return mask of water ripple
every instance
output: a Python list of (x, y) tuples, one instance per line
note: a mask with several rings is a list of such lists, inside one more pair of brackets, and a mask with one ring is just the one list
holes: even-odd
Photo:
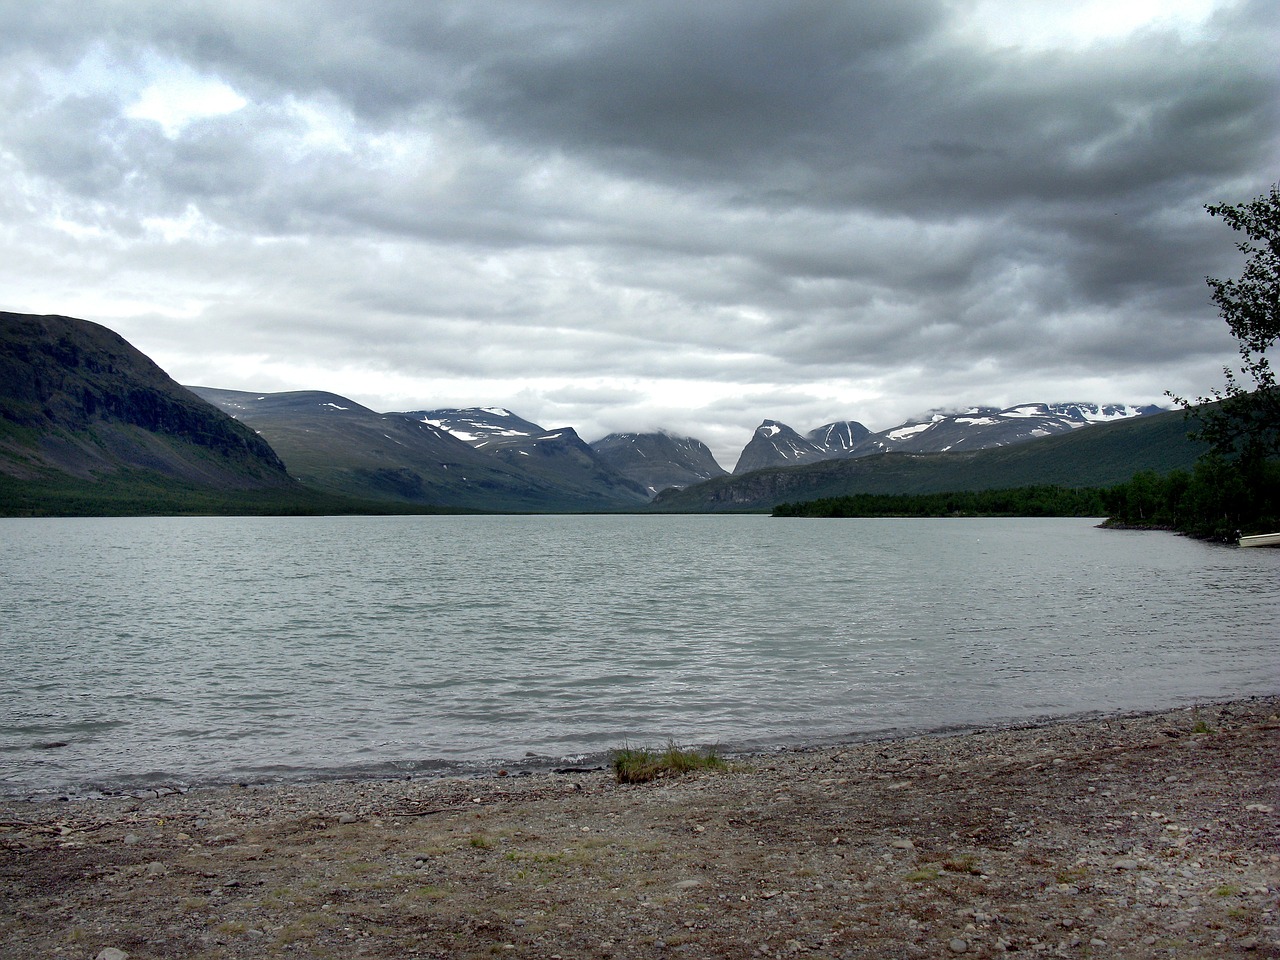
[(1149, 706), (1280, 690), (1280, 551), (1225, 549), (1163, 534), (1101, 532), (1085, 521), (777, 521), (759, 517), (421, 517), (409, 518), (3, 520), (6, 550), (0, 560), (0, 791), (11, 794), (102, 789), (166, 778), (187, 782), (452, 768), (450, 764), (584, 755), (631, 741), (760, 746), (886, 732), (1012, 721), (1051, 714)]

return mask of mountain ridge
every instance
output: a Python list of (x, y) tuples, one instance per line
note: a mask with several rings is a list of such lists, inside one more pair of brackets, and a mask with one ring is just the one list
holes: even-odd
[(538, 476), (553, 484), (566, 484), (605, 498), (618, 500), (618, 505), (647, 502), (650, 496), (643, 486), (616, 470), (570, 427), (547, 429), (500, 407), (475, 407), (412, 411), (401, 415), (432, 425), (516, 469)]
[(803, 435), (777, 420), (764, 420), (753, 434), (732, 473), (739, 475), (774, 466), (794, 466), (819, 460), (858, 457), (891, 452), (914, 453), (938, 453), (962, 449), (974, 450), (1019, 443), (1088, 426), (1165, 412), (1162, 407), (1074, 402), (1028, 402), (1005, 408), (973, 406), (951, 411), (936, 411), (875, 433), (854, 420), (822, 425)]
[[(1105, 469), (1088, 461), (1094, 452), (1047, 453), (1057, 464), (1031, 471), (1024, 464), (1050, 449), (1036, 444), (1151, 419), (1151, 409), (1118, 404), (1028, 403), (1007, 408), (971, 407), (937, 412), (878, 433), (853, 420), (829, 422), (802, 435), (776, 420), (766, 420), (753, 434), (730, 476), (701, 441), (666, 431), (614, 433), (587, 444), (571, 426), (548, 430), (499, 406), (380, 413), (340, 395), (324, 391), (255, 392), (183, 386), (107, 327), (74, 318), (0, 313), (0, 475), (29, 487), (41, 478), (92, 485), (104, 475), (114, 476), (121, 503), (129, 499), (129, 484), (185, 483), (203, 499), (212, 491), (271, 489), (328, 496), (340, 511), (358, 502), (419, 508), (531, 512), (643, 510), (652, 502), (657, 509), (764, 509), (781, 499), (849, 492), (841, 483), (895, 490), (938, 489), (927, 474), (948, 475), (950, 484), (990, 484), (990, 459), (967, 460), (984, 448), (1013, 450), (1033, 446), (1011, 471), (1025, 482), (1058, 482), (1044, 476), (1053, 472), (1073, 483), (1119, 482), (1163, 457), (1169, 467), (1187, 465), (1185, 438), (1165, 431), (1160, 442), (1181, 453), (1146, 457), (1114, 450)], [(872, 459), (876, 466), (838, 465)]]
[[(483, 451), (420, 417), (399, 412), (380, 413), (344, 397), (321, 391), (294, 391), (262, 394), (194, 386), (192, 390), (260, 432), (290, 465), (291, 472), (312, 487), (337, 495), (422, 505), (515, 512), (539, 512), (616, 510), (626, 502), (610, 494), (608, 482), (593, 484), (589, 464), (558, 479), (552, 471), (512, 467), (510, 458)], [(567, 448), (576, 448), (572, 439), (563, 438)], [(636, 493), (635, 502), (647, 499)]]
[(591, 443), (592, 448), (617, 471), (642, 484), (651, 497), (668, 488), (679, 488), (726, 474), (706, 445), (695, 438), (682, 436), (666, 431), (652, 431), (639, 433), (613, 433)]
[(294, 485), (275, 451), (261, 438), (176, 383), (161, 368), (117, 334), (102, 325), (59, 315), (0, 314), (0, 471), (23, 482), (61, 474), (91, 483), (107, 475), (135, 470), (192, 485), (237, 490), (286, 489)]
[(1191, 469), (1208, 447), (1188, 438), (1185, 413), (1173, 411), (1099, 424), (1090, 428), (1025, 442), (962, 452), (917, 453), (892, 451), (860, 457), (827, 459), (795, 467), (770, 467), (744, 474), (711, 480), (677, 491), (666, 491), (655, 498), (650, 509), (663, 512), (766, 511), (781, 503), (860, 493), (933, 493), (1040, 485), (1108, 486), (1127, 481), (1138, 471), (1165, 473), (1175, 469)]

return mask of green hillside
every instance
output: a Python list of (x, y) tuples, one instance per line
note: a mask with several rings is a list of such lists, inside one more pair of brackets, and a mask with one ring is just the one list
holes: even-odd
[(174, 382), (164, 371), (111, 330), (91, 322), (59, 316), (37, 316), (0, 312), (0, 516), (313, 513), (352, 512), (354, 505), (307, 489), (290, 478), (278, 456), (261, 437)]

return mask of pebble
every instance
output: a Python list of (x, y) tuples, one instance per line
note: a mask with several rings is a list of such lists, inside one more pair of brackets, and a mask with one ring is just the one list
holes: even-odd
[(912, 840), (904, 838), (900, 838), (891, 841), (890, 845), (892, 848), (904, 850), (910, 850), (915, 849), (915, 845)]
[(169, 872), (167, 867), (162, 863), (158, 861), (153, 861), (147, 865), (144, 872), (147, 877), (154, 877), (166, 875)]
[(339, 814), (338, 821), (341, 824), (352, 824), (358, 822), (358, 818), (355, 814), (348, 813)]
[(957, 937), (950, 940), (948, 946), (951, 952), (956, 953), (964, 953), (968, 951), (969, 945), (966, 940)]
[(1117, 859), (1113, 864), (1114, 868), (1118, 870), (1132, 870), (1137, 869), (1139, 865), (1137, 860), (1129, 858)]
[(94, 960), (128, 960), (129, 954), (122, 950), (112, 947), (108, 947), (100, 951)]

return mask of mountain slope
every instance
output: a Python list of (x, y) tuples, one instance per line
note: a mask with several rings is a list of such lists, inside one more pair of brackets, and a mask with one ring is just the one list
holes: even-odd
[(95, 486), (127, 500), (129, 484), (154, 492), (169, 485), (174, 490), (223, 493), (273, 491), (287, 496), (297, 487), (268, 443), (173, 381), (164, 371), (113, 331), (94, 323), (67, 317), (0, 313), (0, 473), (9, 478), (6, 488), (11, 497), (29, 483), (92, 497)]
[(622, 498), (539, 475), (537, 470), (521, 469), (488, 452), (478, 450), (436, 425), (403, 413), (379, 413), (338, 395), (317, 391), (259, 394), (195, 386), (192, 390), (261, 433), (289, 464), (290, 472), (310, 487), (345, 496), (447, 507), (503, 511), (609, 510), (619, 508)]
[(828, 458), (830, 454), (825, 448), (799, 434), (789, 426), (773, 420), (765, 420), (756, 429), (741, 453), (732, 473), (736, 476), (775, 466), (791, 466)]
[(771, 468), (744, 475), (712, 480), (686, 489), (658, 495), (652, 509), (678, 512), (765, 511), (780, 503), (859, 493), (920, 493), (1009, 488), (1040, 484), (1071, 486), (1108, 486), (1129, 480), (1137, 471), (1148, 470), (1164, 473), (1174, 469), (1189, 469), (1206, 448), (1186, 438), (1188, 427), (1181, 411), (1120, 420), (1028, 442), (976, 451), (920, 454), (892, 453), (821, 461), (789, 469)]
[(853, 452), (871, 436), (871, 431), (864, 425), (856, 421), (839, 421), (821, 426), (806, 433), (806, 439), (826, 452), (829, 456), (837, 456)]
[(632, 506), (648, 502), (649, 494), (642, 486), (619, 473), (580, 438), (573, 428), (545, 429), (502, 408), (450, 408), (409, 412), (402, 415), (439, 428), (514, 469), (554, 485), (578, 491), (581, 495), (612, 502), (614, 506)]
[(726, 474), (704, 443), (692, 438), (675, 436), (664, 432), (615, 433), (593, 442), (590, 446), (602, 460), (619, 473), (641, 485), (651, 496), (670, 487), (682, 487)]

